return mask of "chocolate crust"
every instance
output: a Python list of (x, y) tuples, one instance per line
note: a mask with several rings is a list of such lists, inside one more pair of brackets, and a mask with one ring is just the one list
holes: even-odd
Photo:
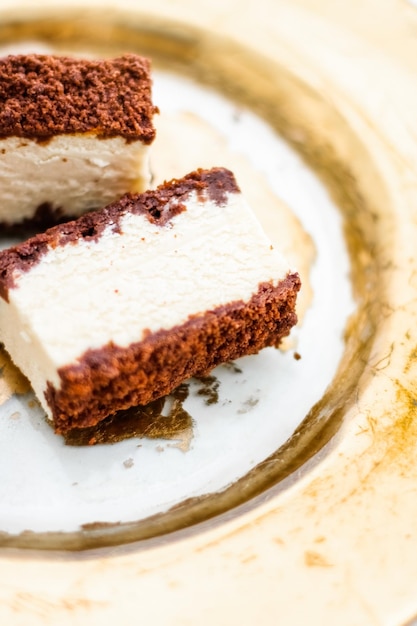
[(4, 236), (8, 235), (33, 236), (55, 225), (71, 220), (76, 219), (76, 216), (66, 215), (60, 206), (55, 206), (50, 202), (42, 202), (36, 209), (33, 215), (29, 218), (25, 218), (20, 222), (10, 222), (4, 221), (0, 222), (0, 235)]
[(169, 393), (188, 377), (205, 375), (217, 365), (258, 351), (267, 346), (277, 346), (297, 320), (295, 309), (296, 296), (301, 284), (298, 274), (290, 274), (275, 287), (269, 283), (260, 284), (257, 292), (248, 302), (236, 301), (199, 315), (192, 316), (185, 324), (151, 334), (142, 341), (125, 348), (110, 343), (102, 348), (88, 351), (80, 358), (78, 363), (61, 368), (58, 373), (61, 381), (61, 386), (58, 390), (48, 381), (45, 398), (52, 411), (56, 433), (65, 433), (73, 429), (93, 426), (109, 415), (132, 406), (146, 404)]
[(157, 110), (151, 101), (150, 63), (148, 59), (130, 53), (111, 60), (84, 60), (48, 55), (26, 55), (11, 55), (0, 59), (0, 138), (16, 136), (46, 141), (58, 134), (81, 133), (91, 132), (102, 138), (121, 136), (129, 141), (139, 140), (149, 145), (156, 136), (151, 117)]
[(224, 168), (214, 168), (210, 170), (199, 169), (182, 178), (163, 183), (155, 189), (139, 194), (127, 194), (118, 201), (100, 210), (85, 214), (76, 220), (60, 224), (17, 245), (0, 252), (0, 296), (8, 302), (8, 291), (16, 286), (15, 277), (17, 272), (21, 273), (29, 271), (47, 253), (49, 248), (67, 245), (82, 239), (89, 241), (97, 241), (106, 227), (112, 225), (114, 232), (120, 232), (120, 222), (123, 216), (129, 213), (145, 215), (150, 222), (162, 227), (174, 217), (186, 209), (184, 203), (191, 192), (196, 192), (201, 199), (207, 196), (210, 200), (221, 206), (227, 199), (226, 194), (240, 192), (232, 172)]

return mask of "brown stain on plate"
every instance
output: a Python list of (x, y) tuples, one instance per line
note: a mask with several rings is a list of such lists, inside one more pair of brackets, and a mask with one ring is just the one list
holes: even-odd
[(315, 551), (305, 551), (304, 556), (304, 562), (307, 567), (331, 567), (331, 563), (329, 563), (327, 559), (321, 554)]
[(48, 599), (46, 597), (22, 591), (15, 594), (10, 600), (10, 607), (15, 613), (19, 614), (25, 611), (25, 613), (29, 611), (32, 615), (49, 621), (51, 614), (57, 611), (64, 611), (70, 614), (75, 619), (76, 614), (90, 612), (94, 609), (100, 608), (102, 609), (110, 604), (105, 601), (93, 601), (83, 597), (73, 596), (67, 593), (66, 597), (58, 600)]
[(408, 472), (412, 471), (416, 473), (417, 467), (415, 464), (415, 453), (417, 445), (417, 391), (415, 387), (406, 387), (398, 378), (395, 382), (396, 388), (396, 404), (398, 412), (398, 417), (393, 423), (392, 427), (385, 432), (381, 431), (374, 435), (380, 438), (387, 438), (389, 444), (385, 461), (389, 460), (390, 464), (394, 462), (403, 466)]

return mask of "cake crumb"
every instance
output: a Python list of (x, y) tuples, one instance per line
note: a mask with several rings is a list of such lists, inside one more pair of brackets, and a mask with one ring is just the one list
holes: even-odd
[(213, 375), (205, 376), (197, 377), (196, 379), (201, 385), (200, 389), (197, 391), (197, 395), (204, 397), (205, 404), (208, 406), (213, 404), (217, 404), (219, 400), (219, 396), (218, 391), (220, 385), (220, 381)]
[(134, 465), (134, 461), (131, 457), (127, 459), (123, 462), (124, 467), (129, 469), (130, 468)]

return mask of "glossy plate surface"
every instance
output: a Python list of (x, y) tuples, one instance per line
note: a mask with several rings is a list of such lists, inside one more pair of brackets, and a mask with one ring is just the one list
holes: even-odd
[[(142, 466), (165, 472), (159, 460), (169, 457), (178, 476), (191, 481), (171, 499), (160, 492), (155, 509), (143, 498), (144, 509), (124, 509), (123, 525), (104, 527), (93, 522), (111, 522), (112, 504), (119, 506), (124, 496), (103, 490), (98, 509), (87, 510), (100, 473), (88, 462), (84, 473), (93, 481), (80, 515), (67, 520), (58, 512), (38, 525), (24, 497), (20, 528), (7, 484), (3, 493), (10, 515), (2, 545), (32, 547), (33, 551), (4, 548), (0, 559), (0, 614), (5, 623), (98, 623), (132, 620), (140, 593), (141, 618), (149, 623), (184, 624), (190, 619), (190, 602), (199, 608), (199, 623), (285, 624), (402, 624), (417, 611), (417, 535), (414, 522), (417, 512), (415, 363), (416, 329), (417, 149), (416, 12), (409, 2), (362, 2), (360, 8), (314, 0), (283, 1), (263, 0), (255, 4), (204, 2), (196, 12), (186, 0), (158, 1), (151, 7), (123, 0), (117, 3), (89, 0), (90, 12), (79, 2), (64, 2), (58, 9), (52, 1), (35, 8), (28, 2), (5, 2), (0, 36), (5, 45), (26, 45), (30, 39), (64, 50), (112, 54), (123, 49), (140, 50), (152, 57), (159, 74), (155, 90), (166, 103), (167, 116), (161, 116), (161, 136), (176, 143), (174, 119), (204, 146), (204, 154), (228, 154), (243, 176), (245, 196), (260, 188), (265, 201), (250, 203), (263, 206), (270, 233), (283, 232), (274, 219), (279, 215), (293, 238), (307, 247), (297, 259), (312, 290), (295, 342), (283, 355), (268, 352), (236, 365), (216, 373), (217, 382), (194, 382), (183, 406), (194, 421), (191, 436), (168, 441), (130, 440), (111, 446), (75, 449), (58, 444), (33, 407), (22, 409), (29, 399), (10, 400), (2, 424), (6, 438), (12, 436), (25, 468), (20, 475), (24, 490), (31, 467), (45, 467), (27, 461), (39, 446), (49, 451), (64, 487), (51, 495), (67, 500), (72, 492), (80, 502), (81, 490), (74, 477), (81, 458), (101, 458), (116, 493), (121, 485), (131, 490)], [(301, 153), (325, 184), (333, 201), (307, 167), (273, 133), (278, 132)], [(60, 554), (42, 550), (48, 548), (78, 549), (112, 544), (112, 549)], [(221, 452), (202, 449), (213, 438), (222, 414)], [(299, 376), (307, 397), (297, 387), (296, 402), (285, 393)], [(309, 325), (315, 318), (326, 331), (322, 344)], [(7, 448), (7, 475), (21, 470)], [(197, 108), (176, 100), (182, 92), (198, 99)], [(204, 403), (218, 382), (219, 404)], [(268, 163), (256, 156), (255, 146), (267, 146)], [(155, 152), (154, 166), (175, 167)], [(54, 485), (39, 472), (34, 484)], [(269, 122), (266, 134), (259, 134), (260, 118)], [(35, 532), (21, 533), (29, 517)], [(183, 469), (195, 456), (192, 477)], [(261, 418), (274, 431), (258, 430)], [(224, 440), (224, 421), (230, 428), (230, 440)], [(232, 453), (232, 464), (217, 457)], [(275, 385), (284, 382), (278, 402)], [(282, 406), (285, 419), (273, 420)], [(243, 441), (257, 444), (242, 451)], [(179, 442), (187, 451), (167, 445)], [(171, 84), (179, 88), (165, 96)], [(334, 305), (333, 316), (322, 317)]]

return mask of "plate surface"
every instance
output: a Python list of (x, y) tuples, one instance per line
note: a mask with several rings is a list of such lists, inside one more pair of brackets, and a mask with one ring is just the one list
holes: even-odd
[[(374, 2), (361, 3), (360, 20), (354, 8), (310, 0), (292, 3), (262, 0), (256, 6), (204, 1), (197, 12), (184, 0), (156, 2), (153, 7), (121, 0), (117, 8), (90, 0), (88, 6), (101, 8), (87, 15), (82, 6), (72, 12), (45, 1), (44, 14), (55, 19), (32, 21), (43, 12), (26, 4), (24, 15), (6, 0), (1, 38), (11, 44), (39, 33), (48, 44), (76, 50), (91, 41), (91, 17), (95, 23), (94, 39), (97, 50), (142, 49), (157, 60), (157, 65), (212, 86), (214, 100), (221, 93), (265, 119), (303, 154), (325, 181), (341, 211), (350, 261), (350, 279), (357, 305), (346, 327), (339, 365), (332, 381), (330, 368), (304, 410), (275, 441), (267, 461), (259, 463), (257, 472), (246, 467), (228, 477), (222, 485), (204, 486), (202, 494), (221, 488), (215, 495), (187, 502), (180, 506), (146, 523), (154, 536), (182, 526), (185, 530), (117, 549), (72, 554), (3, 550), (0, 562), (0, 613), (5, 623), (108, 623), (117, 619), (125, 624), (136, 614), (139, 593), (141, 617), (147, 623), (182, 624), (193, 621), (190, 606), (198, 606), (200, 623), (276, 624), (279, 618), (286, 624), (402, 624), (417, 612), (417, 535), (414, 522), (417, 512), (415, 362), (417, 298), (415, 248), (417, 216), (416, 74), (415, 10), (406, 2), (378, 3), (379, 20), (376, 25)], [(304, 214), (294, 199), (310, 195), (304, 164), (295, 174), (291, 195), (273, 186), (267, 171), (243, 153), (246, 167), (267, 179), (267, 192), (286, 201), (316, 245), (317, 261), (310, 276), (314, 294), (297, 337), (301, 361), (292, 359), (293, 346), (283, 357), (274, 352), (262, 366), (277, 373), (283, 358), (282, 376), (317, 375), (335, 343), (308, 345), (316, 336), (308, 331), (309, 317), (333, 304), (332, 297), (318, 310), (316, 301), (331, 291), (320, 290), (319, 262), (327, 258), (328, 279), (339, 282), (346, 270), (333, 263), (340, 225), (332, 208), (323, 222), (332, 228), (321, 240), (308, 219), (321, 225), (316, 212), (318, 197)], [(230, 423), (267, 415), (267, 405), (259, 406), (270, 391), (264, 390), (253, 410), (239, 415), (246, 395), (229, 396), (230, 389), (239, 387), (240, 373), (229, 369), (220, 374), (219, 398), (232, 399), (233, 412), (225, 411)], [(116, 476), (133, 475), (143, 448), (119, 456)], [(188, 401), (197, 402), (197, 425), (225, 407), (203, 405), (196, 382)], [(68, 549), (65, 539), (28, 533), (17, 538), (24, 545), (49, 548), (55, 540)], [(152, 448), (151, 463), (172, 452), (185, 464), (200, 436), (194, 434), (189, 451)], [(77, 547), (101, 544), (104, 528), (86, 528)], [(190, 122), (191, 128), (215, 126), (214, 135), (223, 143), (225, 130), (204, 117)], [(316, 404), (278, 455), (274, 453), (316, 400)], [(122, 543), (118, 527), (105, 534), (107, 543)], [(256, 378), (258, 371), (251, 359), (238, 367)], [(141, 538), (128, 527), (122, 541)], [(94, 454), (104, 455), (109, 446), (92, 448)], [(115, 455), (132, 441), (110, 448)], [(162, 524), (172, 514), (176, 519), (170, 528)], [(174, 79), (161, 73), (161, 87)], [(59, 453), (70, 457), (74, 451), (62, 446)], [(344, 310), (351, 313), (348, 290)], [(320, 208), (326, 197), (320, 186)], [(248, 425), (250, 439), (258, 429)], [(333, 331), (339, 337), (344, 321)], [(216, 513), (210, 521), (192, 525)], [(287, 417), (295, 404), (288, 401)], [(27, 422), (19, 416), (16, 428)], [(269, 410), (278, 410), (274, 400)]]
[[(44, 534), (41, 538), (31, 536), (31, 547), (81, 547), (89, 530), (103, 527), (101, 541), (96, 538), (97, 546), (115, 542), (118, 529), (121, 543), (132, 539), (136, 522), (137, 539), (160, 532), (151, 517), (182, 504), (184, 519), (176, 523), (187, 526), (188, 505), (196, 505), (199, 497), (212, 495), (213, 510), (205, 499), (205, 519), (220, 511), (214, 494), (225, 491), (252, 471), (262, 479), (262, 464), (280, 462), (279, 448), (290, 445), (290, 437), (331, 383), (343, 353), (345, 324), (354, 307), (351, 292), (349, 266), (340, 213), (317, 178), (274, 130), (249, 111), (205, 87), (175, 74), (158, 71), (154, 72), (154, 101), (160, 109), (157, 140), (151, 150), (151, 167), (155, 185), (167, 179), (179, 177), (199, 167), (230, 166), (274, 244), (288, 252), (294, 267), (300, 270), (304, 285), (298, 308), (299, 324), (281, 351), (267, 349), (258, 354), (218, 368), (202, 380), (188, 381), (163, 406), (156, 402), (156, 417), (145, 409), (141, 419), (119, 417), (124, 437), (130, 432), (123, 422), (133, 419), (135, 436), (110, 445), (100, 429), (102, 443), (87, 445), (100, 439), (95, 430), (64, 439), (55, 435), (32, 395), (14, 395), (0, 408), (0, 502), (0, 530), (7, 545), (28, 545), (27, 532)], [(46, 51), (45, 45), (21, 43), (15, 50)], [(224, 497), (223, 510), (236, 504)], [(12, 369), (5, 356), (5, 375)], [(60, 532), (71, 533), (60, 542)], [(2, 54), (14, 49), (9, 45)], [(85, 547), (93, 545), (91, 537)], [(126, 524), (130, 532), (125, 538)]]

